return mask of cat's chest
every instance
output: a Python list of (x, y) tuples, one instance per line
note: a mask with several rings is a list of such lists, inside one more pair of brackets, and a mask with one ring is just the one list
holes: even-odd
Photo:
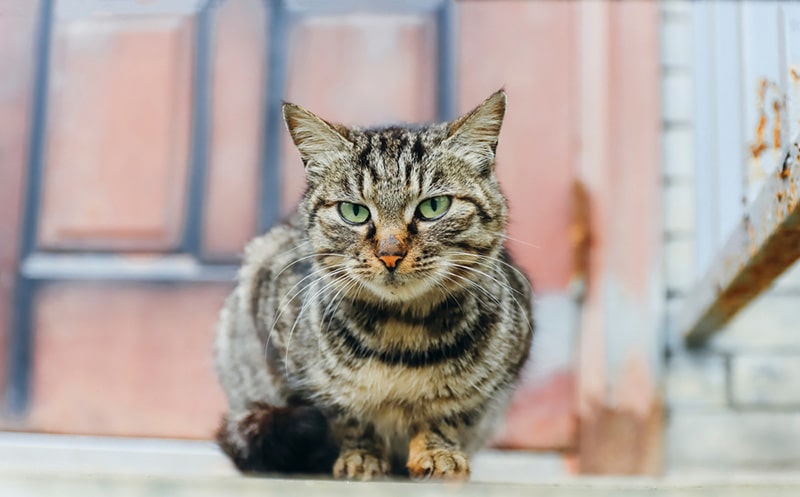
[(362, 412), (382, 412), (388, 409), (403, 409), (416, 411), (440, 408), (457, 400), (452, 383), (457, 379), (448, 375), (440, 368), (433, 367), (415, 368), (398, 365), (388, 365), (376, 360), (366, 361), (356, 368), (341, 372), (338, 376), (329, 379), (328, 386), (334, 391), (338, 401)]
[[(441, 359), (443, 343), (436, 336), (440, 331), (421, 324), (392, 318), (379, 321), (380, 327), (359, 333), (355, 336), (340, 335), (330, 338), (331, 347), (324, 347), (322, 352), (329, 367), (320, 387), (334, 394), (337, 401), (364, 412), (386, 411), (387, 406), (418, 409), (422, 406), (429, 406), (433, 408), (456, 401), (463, 382), (455, 360), (445, 360)], [(351, 327), (344, 327), (338, 331), (346, 334)], [(357, 340), (358, 345), (352, 345)]]

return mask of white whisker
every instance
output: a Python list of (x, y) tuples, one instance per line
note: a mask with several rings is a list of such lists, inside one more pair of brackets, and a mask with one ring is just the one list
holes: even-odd
[(332, 271), (328, 268), (323, 268), (313, 271), (301, 279), (290, 288), (278, 304), (279, 310), (274, 318), (268, 334), (264, 353), (266, 358), (268, 350), (269, 344), (271, 340), (277, 324), (290, 303), (308, 288), (317, 282), (319, 278), (314, 279), (292, 294), (293, 290), (304, 281), (308, 279), (319, 275), (328, 271), (330, 275), (335, 276), (347, 272), (347, 267), (343, 264), (334, 266)]
[(315, 253), (304, 256), (296, 259), (282, 268), (280, 271), (273, 276), (272, 281), (275, 281), (285, 270), (294, 265), (305, 260), (316, 257), (321, 256), (329, 256), (350, 257), (342, 254), (332, 253), (323, 252), (321, 253)]
[[(512, 288), (508, 282), (503, 283), (487, 274), (481, 271), (471, 267), (449, 262), (452, 266), (477, 273), (489, 278), (505, 289), (510, 291), (509, 295), (519, 309), (529, 328), (531, 328), (532, 324), (529, 319), (527, 313), (514, 294), (515, 293), (524, 296), (521, 292)], [(486, 294), (492, 297), (498, 304), (502, 306), (497, 297), (490, 293), (484, 287), (469, 279), (468, 278), (462, 277), (463, 278), (471, 283)], [(503, 277), (505, 280), (505, 275)]]
[[(490, 261), (498, 263), (512, 270), (521, 277), (524, 282), (532, 289), (530, 282), (525, 274), (513, 265), (508, 263), (497, 257), (483, 255), (481, 254), (466, 252), (453, 252), (452, 255), (472, 256), (481, 259), (487, 259)], [(482, 261), (478, 262), (484, 265), (490, 264), (481, 260)]]
[(510, 240), (523, 245), (538, 249), (541, 249), (541, 246), (533, 244), (529, 242), (509, 236), (510, 235), (505, 235), (505, 239)]
[(346, 274), (343, 276), (338, 276), (324, 285), (311, 296), (307, 297), (300, 310), (295, 318), (293, 325), (289, 333), (285, 350), (284, 365), (288, 373), (289, 364), (288, 360), (289, 356), (291, 342), (293, 335), (295, 329), (303, 314), (308, 307), (317, 297), (330, 288), (349, 277)]

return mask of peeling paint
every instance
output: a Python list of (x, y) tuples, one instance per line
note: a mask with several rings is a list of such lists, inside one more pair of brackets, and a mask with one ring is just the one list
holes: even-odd
[(800, 146), (793, 142), (785, 161), (777, 162), (777, 171), (768, 178), (751, 208), (722, 250), (716, 262), (704, 280), (700, 282), (687, 299), (687, 307), (681, 324), (688, 346), (697, 346), (703, 344), (707, 338), (720, 329), (729, 319), (772, 284), (774, 280), (800, 258), (800, 199), (796, 193), (800, 182), (800, 160), (796, 160)]
[(584, 184), (579, 180), (574, 180), (572, 187), (571, 196), (573, 212), (569, 232), (570, 245), (572, 250), (572, 268), (573, 272), (570, 282), (570, 287), (576, 299), (583, 299), (588, 285), (589, 272), (589, 261), (591, 241), (590, 204), (589, 195)]
[(790, 66), (789, 73), (790, 77), (794, 85), (800, 84), (800, 68), (798, 68), (798, 66), (794, 64)]
[[(788, 114), (786, 106), (786, 96), (779, 86), (769, 80), (761, 78), (757, 87), (757, 93), (756, 104), (758, 115), (753, 141), (749, 144), (750, 162), (748, 177), (748, 183), (758, 183), (765, 177), (766, 172), (761, 162), (761, 158), (766, 150), (771, 149), (776, 155), (781, 152), (783, 142), (784, 122)], [(800, 78), (800, 69), (795, 68), (793, 75)], [(767, 136), (768, 131), (772, 136)]]

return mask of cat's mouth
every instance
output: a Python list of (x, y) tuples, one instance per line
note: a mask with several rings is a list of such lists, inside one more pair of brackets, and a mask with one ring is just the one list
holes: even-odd
[(374, 294), (378, 297), (391, 301), (406, 301), (410, 299), (414, 299), (421, 298), (428, 294), (436, 285), (432, 280), (432, 275), (428, 274), (423, 275), (413, 271), (409, 272), (387, 271), (383, 270), (378, 272), (364, 282), (366, 287)]
[(375, 279), (376, 282), (387, 290), (397, 290), (406, 286), (413, 285), (412, 278), (405, 274), (399, 274), (395, 272), (382, 271), (383, 274), (379, 274)]

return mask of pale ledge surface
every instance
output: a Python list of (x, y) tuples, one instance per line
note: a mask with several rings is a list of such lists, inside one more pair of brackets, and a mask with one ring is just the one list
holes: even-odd
[(465, 485), (408, 483), (404, 482), (356, 483), (315, 480), (264, 478), (244, 478), (235, 473), (213, 444), (206, 442), (138, 439), (121, 439), (0, 433), (0, 497), (60, 496), (101, 497), (132, 496), (209, 497), (282, 495), (313, 496), (318, 495), (351, 497), (379, 495), (383, 497), (413, 495), (419, 497), (438, 495), (563, 497), (570, 496), (640, 496), (697, 497), (709, 495), (738, 497), (775, 496), (800, 496), (800, 473), (747, 475), (697, 474), (655, 479), (629, 478), (571, 478), (566, 475), (560, 458), (556, 456), (515, 453), (485, 452), (475, 459), (473, 482)]

